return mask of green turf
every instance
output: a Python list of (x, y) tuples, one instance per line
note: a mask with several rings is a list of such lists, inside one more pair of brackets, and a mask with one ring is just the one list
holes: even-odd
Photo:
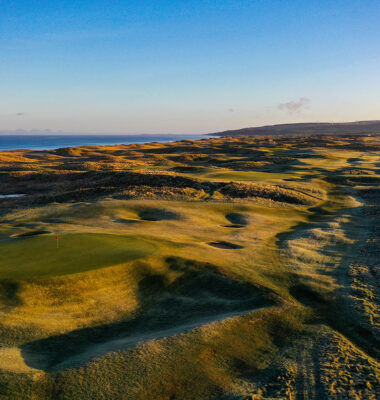
[(8, 279), (28, 279), (38, 277), (48, 277), (76, 273), (131, 261), (149, 255), (155, 251), (155, 245), (145, 240), (127, 236), (107, 234), (81, 233), (79, 234), (65, 234), (60, 237), (58, 250), (56, 246), (55, 235), (45, 235), (14, 239), (14, 242), (0, 245), (0, 277)]
[(218, 172), (210, 173), (203, 175), (208, 179), (217, 180), (221, 180), (226, 181), (224, 180), (237, 181), (255, 181), (274, 180), (288, 178), (294, 178), (294, 174), (281, 173), (277, 173), (254, 171), (227, 171), (223, 172)]

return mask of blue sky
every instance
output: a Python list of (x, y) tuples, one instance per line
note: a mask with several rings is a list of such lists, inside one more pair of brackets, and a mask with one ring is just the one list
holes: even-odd
[(0, 5), (0, 129), (48, 129), (81, 132), (140, 133), (199, 133), (276, 123), (312, 121), (342, 121), (380, 119), (380, 4), (379, 0), (289, 1), (270, 0), (232, 1), (125, 1), (109, 0), (67, 1), (1, 0)]

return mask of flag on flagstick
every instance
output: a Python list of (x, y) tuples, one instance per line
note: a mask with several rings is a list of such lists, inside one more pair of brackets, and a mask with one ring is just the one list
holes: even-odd
[(58, 235), (57, 234), (56, 239), (57, 249), (59, 245), (59, 239)]

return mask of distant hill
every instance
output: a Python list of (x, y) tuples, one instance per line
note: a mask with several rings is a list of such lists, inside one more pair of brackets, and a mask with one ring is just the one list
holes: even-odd
[(251, 136), (274, 135), (328, 135), (357, 134), (380, 134), (380, 120), (375, 120), (373, 121), (362, 121), (342, 123), (300, 123), (284, 124), (270, 125), (258, 127), (252, 127), (234, 130), (230, 130), (214, 133), (211, 135), (220, 136)]

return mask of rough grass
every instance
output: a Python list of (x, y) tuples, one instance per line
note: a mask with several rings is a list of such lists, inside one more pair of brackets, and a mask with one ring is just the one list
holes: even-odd
[[(0, 199), (0, 398), (21, 400), (174, 399), (308, 399), (377, 398), (379, 391), (378, 293), (377, 288), (379, 206), (378, 169), (380, 164), (379, 145), (377, 137), (247, 138), (240, 137), (162, 144), (73, 148), (46, 152), (8, 152), (0, 157), (4, 193), (26, 192), (25, 198)], [(60, 248), (56, 249), (55, 233), (60, 234)]]

